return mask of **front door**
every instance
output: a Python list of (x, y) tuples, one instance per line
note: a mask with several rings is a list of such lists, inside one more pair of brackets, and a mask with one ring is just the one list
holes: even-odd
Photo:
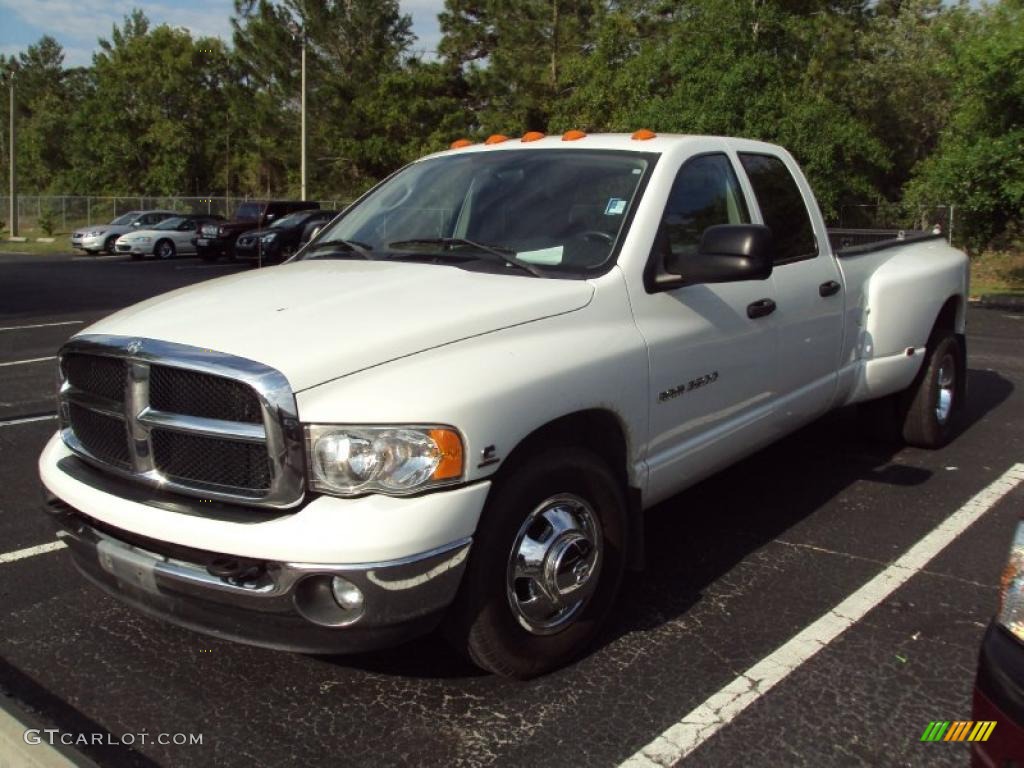
[[(650, 424), (648, 498), (652, 503), (736, 460), (737, 455), (755, 450), (771, 439), (773, 431), (773, 400), (775, 395), (777, 330), (773, 315), (750, 318), (747, 308), (762, 300), (773, 298), (774, 286), (770, 279), (719, 284), (693, 284), (653, 293), (633, 301), (634, 316), (649, 349), (651, 390), (649, 394)], [(750, 210), (729, 156), (723, 152), (693, 156), (679, 168), (666, 205), (652, 259), (663, 258), (667, 249), (686, 258), (696, 258), (702, 232), (712, 225), (750, 223)]]

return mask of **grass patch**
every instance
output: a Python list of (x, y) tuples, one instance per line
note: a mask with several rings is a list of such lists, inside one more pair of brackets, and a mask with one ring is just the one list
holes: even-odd
[(1009, 294), (1024, 295), (1024, 250), (986, 252), (975, 256), (971, 260), (971, 296), (979, 296), (989, 294)]
[[(29, 239), (24, 242), (12, 242), (7, 240), (9, 232), (5, 230), (0, 231), (0, 252), (6, 253), (48, 254), (64, 254), (73, 252), (70, 242), (70, 232), (53, 232), (50, 236), (38, 229), (27, 229), (21, 228), (18, 235)], [(43, 243), (34, 241), (40, 237), (54, 237), (54, 243)]]

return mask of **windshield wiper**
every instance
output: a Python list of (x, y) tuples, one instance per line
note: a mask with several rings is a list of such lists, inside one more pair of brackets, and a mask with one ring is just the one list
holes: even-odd
[(374, 258), (370, 252), (373, 246), (357, 241), (341, 239), (331, 239), (315, 243), (307, 247), (306, 252), (311, 253), (318, 251), (332, 251), (336, 254), (346, 253), (354, 253), (367, 260), (373, 260)]
[(507, 264), (521, 269), (536, 277), (543, 277), (543, 274), (532, 265), (517, 258), (515, 250), (507, 247), (482, 243), (467, 238), (449, 237), (436, 237), (432, 238), (416, 238), (391, 242), (387, 248), (400, 248), (404, 246), (427, 245), (438, 245), (448, 249), (460, 246), (470, 247), (481, 253), (486, 253), (496, 257)]

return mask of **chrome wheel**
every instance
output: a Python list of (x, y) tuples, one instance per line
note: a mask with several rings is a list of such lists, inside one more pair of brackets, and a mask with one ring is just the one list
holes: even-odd
[(157, 254), (160, 259), (170, 259), (174, 254), (174, 246), (169, 242), (165, 241), (159, 244)]
[(948, 354), (941, 359), (937, 379), (937, 394), (935, 410), (936, 417), (940, 425), (944, 425), (949, 420), (954, 398), (956, 365), (953, 357)]
[(598, 583), (602, 561), (602, 536), (596, 513), (586, 501), (572, 494), (563, 494), (547, 499), (531, 512), (516, 534), (507, 567), (507, 594), (509, 603), (518, 622), (531, 634), (546, 635), (556, 633), (570, 624), (591, 598)]

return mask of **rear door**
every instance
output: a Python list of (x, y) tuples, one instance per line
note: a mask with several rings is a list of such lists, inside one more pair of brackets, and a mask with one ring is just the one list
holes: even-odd
[[(774, 434), (773, 411), (777, 334), (773, 316), (750, 318), (747, 307), (775, 295), (770, 279), (718, 284), (693, 284), (652, 292), (633, 301), (634, 318), (648, 346), (650, 365), (650, 425), (648, 497), (653, 503), (769, 441)], [(651, 259), (653, 265), (669, 249), (676, 254), (695, 259), (702, 232), (712, 225), (750, 223), (750, 209), (732, 161), (725, 151), (713, 151), (690, 157), (679, 166), (665, 207)]]
[(843, 309), (842, 278), (829, 246), (813, 194), (792, 158), (787, 155), (758, 147), (757, 151), (738, 150), (738, 158), (754, 193), (761, 222), (772, 230), (774, 255), (775, 319), (779, 334), (778, 422), (784, 431), (790, 431), (824, 413), (830, 406), (834, 397), (843, 339)]

